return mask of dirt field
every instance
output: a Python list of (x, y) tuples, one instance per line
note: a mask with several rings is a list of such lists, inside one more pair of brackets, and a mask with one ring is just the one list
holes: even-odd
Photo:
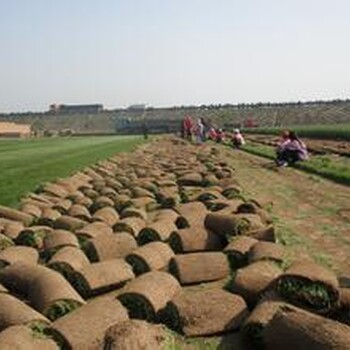
[(242, 187), (254, 198), (259, 198), (264, 202), (273, 202), (272, 212), (277, 221), (276, 223), (279, 234), (289, 245), (294, 245), (299, 253), (303, 250), (307, 250), (319, 261), (331, 267), (340, 274), (350, 274), (350, 188), (289, 168), (275, 168), (269, 160), (254, 156), (243, 152), (226, 149), (225, 154), (227, 161), (234, 166)]

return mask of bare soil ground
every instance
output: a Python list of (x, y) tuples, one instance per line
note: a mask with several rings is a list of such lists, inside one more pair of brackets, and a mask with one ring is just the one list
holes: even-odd
[[(307, 144), (308, 148), (312, 153), (321, 154), (330, 154), (328, 153), (346, 156), (350, 157), (350, 142), (339, 140), (325, 140), (311, 139), (303, 138), (303, 140)], [(246, 139), (252, 141), (272, 146), (277, 144), (278, 137), (271, 135), (246, 135)]]
[(350, 276), (350, 187), (339, 185), (316, 176), (307, 174), (292, 168), (277, 168), (268, 160), (240, 151), (224, 148), (223, 153), (228, 163), (236, 169), (237, 178), (249, 197), (260, 199), (264, 203), (273, 202), (272, 213), (275, 218), (279, 237), (297, 253), (308, 252), (318, 261), (332, 268), (340, 275)]

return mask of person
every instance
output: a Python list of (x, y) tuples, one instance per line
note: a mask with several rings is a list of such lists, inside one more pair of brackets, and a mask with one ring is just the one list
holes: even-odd
[(216, 132), (216, 142), (219, 143), (220, 143), (224, 142), (225, 138), (225, 132), (224, 130), (220, 128), (220, 130), (219, 128)]
[(202, 144), (202, 143), (204, 139), (203, 135), (204, 133), (204, 126), (201, 119), (199, 118), (193, 128), (193, 133), (195, 136), (197, 145), (198, 144)]
[(211, 127), (208, 132), (208, 138), (213, 141), (215, 141), (217, 137), (217, 133), (214, 127)]
[(235, 148), (239, 148), (246, 143), (245, 142), (243, 135), (241, 134), (239, 129), (234, 129), (234, 130), (231, 141), (232, 141), (232, 143)]
[(191, 139), (192, 136), (193, 122), (192, 118), (188, 115), (186, 115), (182, 123), (181, 133), (182, 133), (183, 138), (190, 139)]
[(292, 165), (299, 161), (304, 161), (308, 159), (308, 152), (305, 143), (301, 141), (295, 132), (289, 130), (288, 136), (288, 140), (287, 138), (277, 146), (276, 157), (276, 162), (278, 166), (285, 166)]

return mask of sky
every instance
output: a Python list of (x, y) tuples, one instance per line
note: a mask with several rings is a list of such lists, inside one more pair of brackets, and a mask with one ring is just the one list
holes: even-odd
[(350, 0), (123, 0), (0, 0), (0, 112), (29, 111), (46, 111), (52, 103), (76, 104), (101, 103), (107, 108), (123, 108), (131, 104), (142, 103), (156, 107), (182, 105), (253, 102), (275, 102), (343, 98), (350, 98)]

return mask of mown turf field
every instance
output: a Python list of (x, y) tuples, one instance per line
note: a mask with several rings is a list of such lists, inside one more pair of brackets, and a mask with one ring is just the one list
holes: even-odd
[(101, 136), (97, 137), (83, 137), (44, 139), (22, 140), (0, 140), (0, 163), (1, 167), (0, 176), (0, 205), (16, 206), (20, 197), (27, 192), (34, 190), (37, 186), (43, 182), (66, 176), (88, 165), (109, 157), (117, 152), (130, 151), (137, 145), (144, 141), (140, 136), (130, 136), (126, 137), (114, 136)]

